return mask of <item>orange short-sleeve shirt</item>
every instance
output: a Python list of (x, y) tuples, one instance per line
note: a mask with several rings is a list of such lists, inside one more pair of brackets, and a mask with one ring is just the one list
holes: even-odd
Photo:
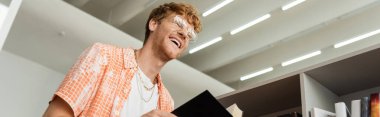
[[(77, 62), (70, 70), (65, 77), (55, 94), (55, 96), (59, 96), (68, 103), (73, 110), (75, 116), (82, 116), (80, 117), (88, 116), (95, 117), (93, 116), (108, 117), (118, 117), (123, 106), (123, 102), (128, 99), (128, 95), (131, 89), (130, 82), (134, 75), (138, 71), (136, 60), (135, 62), (134, 50), (130, 48), (122, 48), (105, 44), (97, 43), (84, 51)], [(160, 75), (158, 74), (157, 78), (158, 84), (158, 93), (159, 97), (158, 104), (158, 109), (169, 112), (173, 110), (174, 103), (172, 98), (162, 82)]]

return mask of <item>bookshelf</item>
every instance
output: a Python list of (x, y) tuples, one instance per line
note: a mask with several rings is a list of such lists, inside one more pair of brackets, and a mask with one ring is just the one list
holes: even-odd
[(305, 106), (303, 114), (304, 114), (311, 110), (312, 107), (316, 107), (324, 109), (334, 113), (334, 103), (339, 102), (345, 102), (345, 103), (349, 109), (351, 106), (351, 101), (365, 96), (369, 96), (371, 93), (380, 92), (380, 72), (377, 71), (380, 69), (380, 47), (379, 49), (375, 49), (368, 52), (351, 57), (337, 62), (314, 69), (301, 74), (301, 86), (303, 82), (305, 87), (300, 89), (304, 89), (303, 95), (304, 101)]
[(380, 48), (376, 48), (359, 54), (325, 65), (309, 70), (300, 73), (296, 73), (290, 77), (282, 78), (273, 78), (273, 80), (266, 82), (260, 82), (253, 87), (247, 89), (235, 91), (217, 98), (226, 107), (235, 103), (241, 108), (245, 117), (264, 117), (268, 115), (277, 116), (284, 113), (297, 112), (302, 113), (303, 117), (311, 117), (311, 111), (313, 107), (315, 107), (332, 112), (335, 112), (334, 105), (337, 102), (345, 102), (349, 109), (351, 106), (351, 101), (365, 96), (369, 96), (371, 93), (380, 92), (380, 65)]
[(296, 111), (301, 112), (300, 108), (296, 109), (301, 106), (300, 80), (298, 74), (281, 80), (276, 81), (260, 86), (243, 91), (220, 99), (219, 100), (223, 105), (223, 106), (227, 107), (235, 103), (244, 111), (242, 116), (252, 117), (256, 117), (273, 113), (278, 112), (289, 109), (295, 108)]

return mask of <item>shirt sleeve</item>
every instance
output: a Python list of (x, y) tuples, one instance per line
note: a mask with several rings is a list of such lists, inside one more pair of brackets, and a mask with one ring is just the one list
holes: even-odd
[(86, 49), (81, 55), (79, 59), (69, 71), (66, 75), (55, 94), (55, 96), (58, 96), (67, 102), (70, 106), (74, 112), (74, 116), (78, 116), (82, 112), (86, 105), (86, 104), (90, 103), (92, 98), (93, 98), (98, 86), (100, 79), (103, 75), (107, 64), (107, 56), (103, 54), (102, 46), (100, 43), (96, 43), (91, 47)]

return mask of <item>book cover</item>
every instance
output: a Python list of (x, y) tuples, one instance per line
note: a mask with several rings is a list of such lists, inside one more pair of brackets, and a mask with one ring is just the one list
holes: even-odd
[(175, 115), (179, 117), (232, 117), (232, 116), (216, 99), (210, 92), (206, 90), (189, 101), (179, 107), (173, 111), (171, 112)]
[(227, 110), (233, 117), (242, 117), (243, 113), (243, 111), (238, 107), (236, 103), (234, 103), (234, 104), (228, 107)]
[(379, 93), (374, 93), (370, 95), (370, 116), (373, 117), (380, 117), (380, 110), (378, 109), (380, 109), (379, 105), (380, 107), (379, 98)]
[(337, 115), (335, 113), (324, 110), (316, 107), (313, 107), (311, 111), (311, 117), (334, 117)]
[(360, 110), (361, 104), (361, 100), (360, 99), (358, 100), (352, 100), (351, 103), (351, 117), (361, 117), (361, 108)]
[(369, 117), (370, 116), (369, 109), (369, 97), (362, 97), (361, 100), (361, 117)]
[(339, 103), (335, 103), (335, 109), (336, 117), (347, 117), (347, 112), (348, 114), (347, 108), (344, 102), (337, 102)]

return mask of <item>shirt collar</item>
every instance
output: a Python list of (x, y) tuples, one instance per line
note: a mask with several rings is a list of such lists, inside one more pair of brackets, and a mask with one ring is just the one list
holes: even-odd
[(136, 60), (134, 50), (133, 48), (128, 48), (124, 49), (124, 64), (125, 68), (132, 68), (137, 67), (137, 63)]
[[(137, 71), (137, 64), (135, 54), (135, 49), (131, 48), (128, 48), (124, 49), (124, 67), (127, 68), (135, 68)], [(157, 78), (158, 86), (160, 88), (162, 87), (162, 83), (161, 74), (159, 73), (156, 78)]]

